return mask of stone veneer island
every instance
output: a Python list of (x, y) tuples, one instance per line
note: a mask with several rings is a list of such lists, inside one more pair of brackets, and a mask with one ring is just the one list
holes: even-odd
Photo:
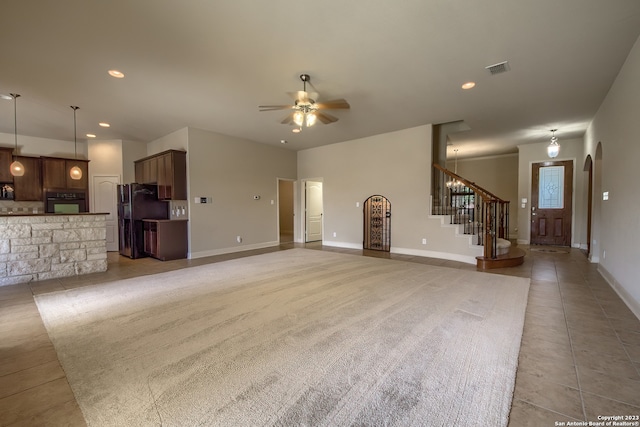
[(64, 214), (0, 215), (0, 286), (107, 271), (106, 233), (106, 214), (102, 213), (94, 214), (87, 213), (83, 214)]

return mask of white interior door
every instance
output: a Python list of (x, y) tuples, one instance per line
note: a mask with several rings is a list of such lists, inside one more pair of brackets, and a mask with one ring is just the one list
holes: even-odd
[(306, 181), (305, 186), (306, 216), (305, 224), (306, 232), (306, 242), (318, 241), (322, 240), (323, 230), (323, 223), (322, 219), (323, 213), (322, 186), (322, 182), (312, 181)]
[(93, 176), (92, 189), (92, 207), (91, 211), (97, 213), (107, 213), (106, 220), (106, 243), (107, 251), (119, 251), (117, 213), (117, 186), (120, 182), (119, 176)]

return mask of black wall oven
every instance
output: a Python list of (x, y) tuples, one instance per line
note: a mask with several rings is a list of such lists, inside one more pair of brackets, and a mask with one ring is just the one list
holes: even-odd
[(66, 191), (62, 192), (46, 192), (45, 213), (53, 213), (68, 214), (88, 212), (86, 200), (86, 192), (79, 192)]

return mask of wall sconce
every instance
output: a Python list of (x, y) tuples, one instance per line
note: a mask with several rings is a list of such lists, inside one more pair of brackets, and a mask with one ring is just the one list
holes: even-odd
[(557, 144), (558, 139), (555, 135), (555, 131), (557, 131), (557, 129), (552, 129), (551, 131), (552, 133), (551, 142), (547, 147), (547, 153), (550, 158), (555, 158), (559, 155), (560, 147), (558, 143)]

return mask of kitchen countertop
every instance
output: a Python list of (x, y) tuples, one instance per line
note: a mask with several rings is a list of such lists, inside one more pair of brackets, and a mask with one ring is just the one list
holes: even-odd
[(188, 219), (186, 218), (182, 219), (183, 218), (179, 219), (142, 219), (142, 221), (149, 222), (171, 222), (184, 221), (188, 221)]
[(43, 216), (71, 216), (94, 215), (109, 215), (109, 213), (90, 213), (85, 213), (29, 213), (0, 213), (0, 217), (7, 217), (30, 216), (34, 216), (38, 217)]

